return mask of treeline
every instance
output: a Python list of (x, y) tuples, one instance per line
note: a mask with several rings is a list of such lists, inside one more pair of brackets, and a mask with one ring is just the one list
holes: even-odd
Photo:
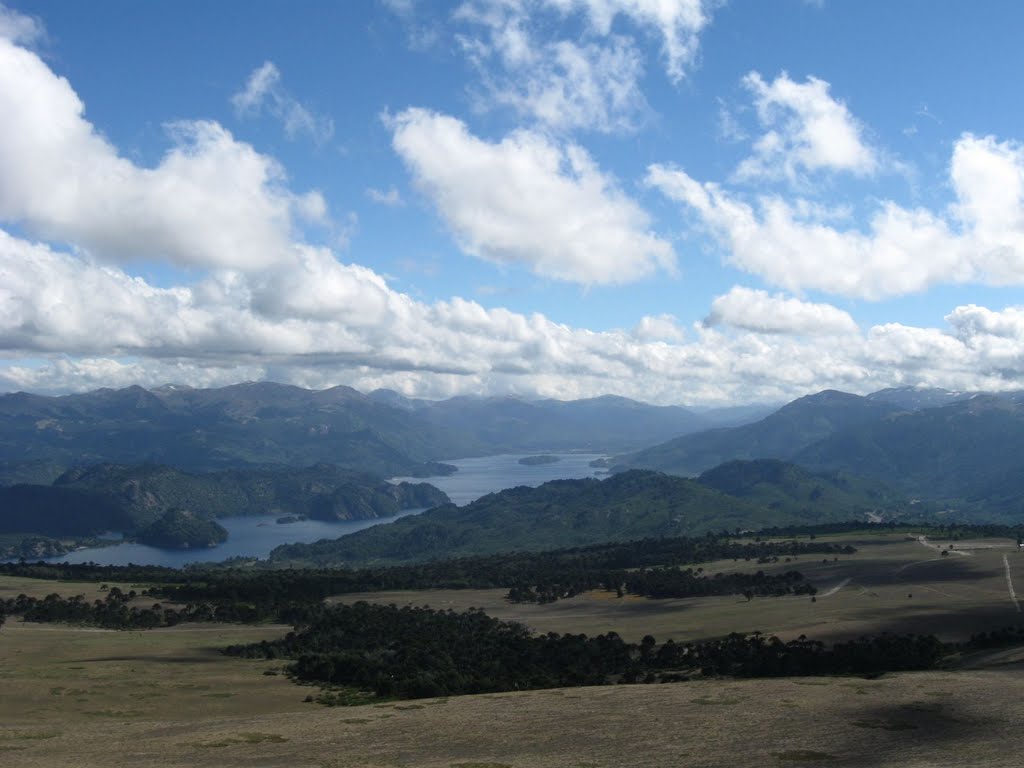
[[(816, 541), (740, 541), (727, 537), (702, 536), (612, 543), (543, 552), (523, 552), (462, 558), (410, 565), (358, 569), (285, 569), (201, 568), (181, 570), (151, 566), (105, 566), (90, 564), (0, 563), (0, 574), (76, 581), (148, 583), (152, 594), (177, 603), (241, 601), (253, 604), (285, 605), (296, 602), (319, 601), (331, 595), (368, 591), (442, 589), (508, 589), (521, 599), (551, 601), (596, 588), (616, 589), (626, 583), (633, 583), (634, 594), (652, 594), (644, 591), (656, 576), (641, 582), (635, 571), (659, 568), (679, 571), (660, 574), (662, 583), (676, 582), (675, 597), (699, 594), (724, 594), (735, 587), (738, 594), (757, 584), (743, 583), (744, 576), (734, 574), (719, 583), (707, 575), (679, 570), (678, 566), (718, 560), (729, 560), (765, 563), (803, 555), (834, 556), (856, 552), (852, 546)], [(778, 579), (770, 591), (755, 594), (769, 594), (784, 582)], [(769, 577), (756, 577), (760, 584)]]
[(847, 521), (834, 523), (821, 523), (810, 526), (779, 526), (761, 529), (752, 535), (771, 538), (852, 533), (856, 532), (877, 533), (907, 532), (922, 533), (938, 538), (957, 540), (969, 538), (988, 537), (1010, 538), (1020, 540), (1024, 535), (1024, 524), (976, 523), (959, 523), (937, 524), (933, 522), (900, 522), (890, 521), (875, 523), (860, 521)]
[(157, 603), (143, 606), (130, 604), (146, 594), (130, 590), (124, 593), (119, 587), (112, 587), (103, 599), (88, 601), (82, 596), (63, 597), (55, 593), (40, 599), (21, 594), (16, 597), (0, 601), (0, 616), (21, 616), (25, 622), (42, 623), (65, 623), (120, 630), (143, 630), (174, 626), (182, 623), (203, 622), (238, 623), (258, 623), (271, 620), (292, 623), (304, 620), (309, 612), (304, 605), (283, 606), (279, 605), (256, 605), (233, 601), (190, 603), (183, 606), (167, 606)]
[(876, 673), (934, 668), (945, 654), (967, 646), (946, 646), (931, 635), (885, 635), (826, 646), (803, 637), (789, 642), (757, 633), (750, 635), (732, 634), (722, 639), (695, 643), (662, 643), (648, 634), (639, 644), (626, 642), (614, 632), (591, 637), (581, 634), (532, 635), (521, 625), (495, 619), (478, 610), (458, 613), (419, 608), (373, 605), (362, 602), (325, 608), (310, 624), (278, 641), (232, 646), (224, 652), (249, 658), (292, 659), (287, 672), (300, 682), (352, 687), (382, 695), (412, 698), (556, 687), (679, 680), (696, 674), (747, 677)]
[(673, 567), (636, 570), (596, 571), (577, 575), (575, 579), (544, 581), (533, 585), (529, 577), (510, 589), (507, 598), (512, 602), (545, 604), (593, 590), (615, 591), (620, 598), (627, 594), (660, 599), (740, 594), (750, 599), (757, 597), (816, 594), (817, 588), (806, 581), (801, 573), (793, 570), (778, 574), (766, 574), (760, 570), (755, 573), (717, 573), (712, 576), (703, 574), (703, 569)]

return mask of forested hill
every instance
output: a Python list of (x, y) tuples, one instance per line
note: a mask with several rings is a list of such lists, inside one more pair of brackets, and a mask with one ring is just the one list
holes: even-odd
[(791, 463), (770, 459), (759, 459), (750, 461), (739, 460), (727, 462), (701, 474), (698, 480), (701, 484), (729, 495), (741, 498), (767, 508), (784, 508), (805, 512), (807, 516), (824, 518), (840, 516), (851, 520), (864, 518), (867, 512), (878, 512), (887, 517), (901, 514), (910, 508), (904, 495), (884, 484), (840, 471), (812, 471)]
[(434, 486), (424, 483), (391, 484), (367, 475), (328, 465), (292, 469), (230, 470), (196, 475), (162, 465), (99, 465), (65, 472), (52, 486), (28, 485), (0, 487), (0, 532), (56, 536), (87, 535), (108, 530), (137, 531), (158, 519), (170, 509), (185, 508), (204, 518), (257, 514), (303, 515), (324, 520), (377, 518), (392, 515), (403, 509), (431, 507), (448, 502), (448, 497)]
[[(136, 464), (142, 462), (165, 464), (192, 471), (272, 465), (305, 466), (325, 462), (382, 476), (442, 474), (443, 468), (431, 463), (438, 458), (471, 454), (477, 447), (472, 439), (423, 420), (412, 413), (376, 401), (346, 386), (317, 392), (273, 383), (250, 383), (215, 389), (164, 387), (150, 391), (139, 387), (54, 397), (18, 393), (0, 396), (0, 467), (7, 482), (51, 481), (65, 468), (100, 463)], [(53, 476), (40, 476), (48, 466)]]
[(147, 390), (137, 386), (56, 397), (19, 393), (0, 395), (0, 484), (26, 483), (49, 484), (66, 468), (99, 463), (133, 464), (148, 462), (194, 471), (273, 465), (304, 466), (325, 462), (382, 476), (437, 476), (446, 470), (435, 462), (453, 458), (515, 452), (534, 453), (557, 450), (625, 451), (742, 418), (734, 411), (696, 413), (678, 406), (653, 406), (617, 396), (571, 401), (459, 397), (441, 401), (412, 400), (384, 390), (367, 395), (344, 386), (318, 391), (264, 382), (210, 389), (170, 386)]
[[(815, 485), (807, 486), (807, 498), (773, 498), (769, 504), (722, 493), (698, 481), (647, 471), (629, 471), (604, 479), (558, 480), (533, 488), (519, 487), (488, 495), (462, 508), (448, 505), (334, 540), (279, 546), (270, 557), (278, 563), (315, 564), (398, 563), (517, 550), (539, 550), (642, 538), (701, 534), (707, 532), (848, 519), (850, 509), (830, 504), (822, 497), (811, 499)], [(875, 508), (869, 499), (862, 511)]]
[(888, 402), (835, 391), (824, 391), (794, 401), (757, 422), (736, 427), (710, 430), (680, 437), (638, 452), (617, 457), (612, 463), (617, 467), (651, 469), (675, 474), (692, 476), (731, 460), (768, 458), (789, 460), (803, 449), (822, 439), (855, 425), (877, 421), (902, 410), (899, 406)]
[(793, 460), (815, 468), (839, 469), (887, 482), (904, 493), (923, 498), (945, 498), (957, 500), (957, 506), (987, 517), (1019, 520), (1024, 511), (1024, 395), (981, 395), (945, 406), (906, 413), (895, 418), (865, 423), (832, 435), (802, 450)]

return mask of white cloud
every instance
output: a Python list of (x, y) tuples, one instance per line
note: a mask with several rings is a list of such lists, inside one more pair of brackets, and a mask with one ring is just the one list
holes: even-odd
[(950, 182), (956, 200), (947, 210), (933, 211), (923, 208), (905, 208), (892, 201), (880, 202), (864, 229), (838, 227), (827, 209), (789, 202), (778, 196), (763, 196), (753, 204), (713, 183), (700, 183), (681, 170), (661, 165), (650, 166), (646, 182), (685, 207), (723, 244), (728, 262), (794, 293), (813, 288), (844, 296), (877, 299), (922, 291), (936, 284), (977, 282), (998, 285), (1024, 285), (1024, 148), (1016, 143), (965, 134), (955, 143), (950, 169)]
[(0, 221), (19, 223), (32, 233), (54, 241), (71, 243), (105, 260), (168, 260), (178, 264), (205, 267), (260, 268), (288, 257), (294, 214), (308, 215), (316, 206), (308, 195), (296, 196), (284, 187), (284, 172), (274, 160), (235, 140), (221, 125), (209, 122), (180, 122), (167, 126), (173, 145), (155, 168), (143, 168), (120, 156), (83, 116), (84, 106), (65, 79), (57, 76), (33, 53), (0, 38), (0, 169)]
[(30, 45), (45, 37), (45, 28), (39, 19), (20, 13), (0, 4), (0, 38), (25, 45)]
[(709, 326), (725, 325), (758, 333), (817, 335), (829, 336), (857, 334), (858, 326), (849, 314), (828, 304), (807, 302), (735, 285), (727, 294), (717, 297), (712, 303), (710, 312), (704, 323)]
[(624, 16), (639, 27), (653, 30), (661, 36), (666, 72), (672, 82), (677, 83), (684, 78), (687, 68), (692, 65), (697, 55), (700, 33), (710, 21), (710, 3), (705, 0), (546, 0), (550, 4), (565, 11), (580, 10), (585, 12), (591, 24), (600, 35), (608, 35), (617, 16)]
[(331, 139), (334, 133), (334, 122), (328, 118), (315, 115), (295, 98), (283, 87), (279, 70), (272, 62), (268, 61), (251, 73), (244, 89), (233, 95), (231, 101), (239, 117), (250, 117), (258, 114), (264, 109), (281, 122), (289, 139), (294, 139), (302, 133), (319, 145), (323, 145)]
[(803, 173), (825, 170), (849, 172), (858, 175), (869, 175), (878, 170), (880, 162), (877, 152), (865, 143), (863, 136), (864, 129), (844, 104), (831, 96), (829, 83), (811, 76), (805, 83), (794, 82), (785, 72), (770, 83), (766, 83), (758, 72), (751, 72), (743, 80), (744, 85), (753, 95), (759, 121), (767, 131), (758, 138), (754, 146), (754, 154), (741, 163), (735, 175), (741, 179), (784, 178), (796, 179)]
[(386, 190), (382, 190), (370, 187), (366, 189), (367, 196), (374, 202), (391, 207), (400, 206), (404, 205), (404, 201), (396, 187), (392, 186)]
[[(498, 0), (467, 0), (454, 12), (455, 20), (485, 34), (459, 34), (460, 46), (480, 71), (486, 97), (477, 101), (479, 107), (507, 106), (553, 130), (568, 131), (581, 128), (609, 133), (634, 131), (649, 109), (639, 85), (644, 72), (642, 49), (633, 37), (612, 31), (614, 22), (619, 16), (642, 32), (654, 32), (661, 38), (667, 76), (677, 84), (696, 57), (700, 33), (710, 19), (706, 3), (701, 0)], [(565, 28), (564, 22), (572, 17), (583, 21), (583, 34)]]
[(522, 264), (542, 276), (588, 285), (626, 283), (647, 277), (658, 271), (675, 272), (675, 255), (669, 243), (649, 232), (650, 217), (599, 170), (586, 152), (576, 145), (559, 146), (537, 132), (517, 131), (496, 144), (474, 137), (460, 120), (422, 109), (408, 109), (391, 120), (394, 147), (410, 169), (419, 188), (432, 201), (466, 253), (500, 264)]
[[(0, 351), (10, 362), (0, 367), (0, 389), (81, 390), (105, 385), (184, 383), (202, 387), (264, 377), (318, 389), (340, 383), (369, 390), (383, 385), (416, 396), (443, 397), (456, 394), (514, 394), (574, 398), (611, 393), (662, 403), (780, 401), (825, 388), (864, 392), (895, 385), (945, 386), (959, 389), (1011, 389), (1024, 377), (1024, 308), (957, 307), (947, 317), (948, 328), (918, 328), (889, 323), (860, 334), (837, 309), (750, 292), (753, 300), (738, 307), (718, 301), (712, 311), (724, 317), (718, 326), (697, 325), (686, 335), (670, 315), (643, 317), (633, 331), (590, 331), (457, 298), (428, 304), (394, 290), (369, 268), (339, 263), (328, 249), (296, 246), (291, 267), (276, 267), (260, 273), (224, 271), (202, 278), (197, 284), (157, 288), (118, 269), (0, 233)], [(815, 324), (830, 328), (830, 336), (810, 333)], [(728, 293), (732, 300), (752, 298), (740, 289)]]
[(665, 313), (655, 316), (644, 316), (632, 332), (634, 337), (642, 341), (662, 341), (675, 342), (682, 341), (685, 337), (685, 330), (678, 325), (677, 318), (670, 314)]
[(604, 132), (628, 132), (636, 127), (638, 116), (648, 109), (638, 83), (643, 71), (641, 56), (629, 38), (608, 35), (598, 42), (575, 41), (570, 39), (538, 39), (537, 25), (531, 24), (530, 13), (539, 9), (525, 4), (487, 1), (463, 4), (455, 14), (458, 20), (485, 27), (487, 39), (463, 35), (459, 37), (463, 49), (482, 74), (485, 97), (476, 99), (479, 107), (506, 106), (552, 129), (566, 131), (582, 128)]
[(567, 41), (554, 42), (528, 66), (500, 84), (492, 84), (491, 95), (495, 103), (511, 107), (521, 114), (531, 115), (546, 126), (559, 130), (586, 128), (603, 132), (628, 132), (637, 128), (637, 117), (648, 108), (637, 84), (643, 70), (639, 55), (628, 41), (618, 38), (605, 45), (580, 45)]

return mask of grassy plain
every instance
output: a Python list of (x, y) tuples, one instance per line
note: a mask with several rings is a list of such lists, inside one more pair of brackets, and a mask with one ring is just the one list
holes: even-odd
[(747, 600), (738, 596), (659, 600), (592, 592), (548, 605), (510, 604), (504, 598), (508, 590), (461, 590), (403, 591), (349, 594), (336, 598), (346, 602), (362, 600), (460, 610), (476, 606), (495, 616), (520, 622), (536, 630), (596, 634), (613, 630), (634, 643), (650, 633), (658, 640), (689, 641), (723, 636), (731, 632), (763, 631), (789, 640), (801, 634), (827, 642), (887, 631), (930, 633), (944, 640), (965, 640), (973, 633), (1024, 622), (1007, 586), (1005, 556), (1013, 579), (1024, 597), (1024, 556), (1013, 541), (1003, 539), (953, 543), (959, 554), (941, 555), (936, 546), (945, 547), (949, 542), (921, 542), (904, 534), (864, 534), (818, 538), (856, 546), (858, 553), (830, 558), (808, 556), (772, 564), (727, 560), (701, 564), (706, 573), (764, 570), (768, 572), (798, 570), (820, 590), (815, 601), (805, 596)]
[[(143, 632), (119, 632), (11, 621), (0, 629), (0, 754), (5, 766), (36, 768), (55, 766), (228, 766), (491, 768), (718, 766), (1018, 766), (1019, 723), (1024, 719), (1022, 652), (1002, 651), (971, 660), (987, 668), (890, 675), (878, 679), (808, 678), (773, 680), (699, 680), (669, 685), (566, 689), (330, 708), (302, 701), (311, 690), (266, 673), (282, 663), (226, 658), (218, 650), (227, 644), (280, 636), (287, 628), (272, 626), (195, 625)], [(1024, 622), (1008, 592), (1006, 569), (1024, 585), (1024, 558), (1010, 541), (978, 542), (969, 555), (949, 555), (902, 536), (879, 536), (853, 542), (860, 552), (827, 564), (811, 558), (768, 565), (729, 562), (704, 564), (705, 571), (799, 568), (820, 588), (818, 598), (654, 600), (623, 598), (598, 592), (546, 606), (511, 606), (495, 591), (412, 593), (365, 596), (390, 602), (413, 601), (439, 607), (483, 607), (497, 615), (520, 619), (538, 629), (594, 633), (614, 630), (633, 640), (647, 633), (682, 640), (750, 630), (836, 638), (884, 629), (932, 631), (953, 639), (990, 625)], [(0, 593), (87, 593), (98, 586), (0, 579)]]

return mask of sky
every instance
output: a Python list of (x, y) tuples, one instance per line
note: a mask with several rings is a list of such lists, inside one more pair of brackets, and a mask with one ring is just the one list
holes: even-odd
[(829, 388), (862, 394), (894, 385), (989, 391), (1024, 388), (1024, 101), (1022, 97), (1024, 3), (864, 0), (353, 0), (349, 2), (9, 1), (0, 7), (0, 390), (56, 394), (136, 384), (211, 386), (266, 379), (317, 389), (343, 384), (365, 391), (387, 387), (408, 396), (505, 395), (567, 399), (614, 394), (654, 403), (705, 406), (786, 400)]

